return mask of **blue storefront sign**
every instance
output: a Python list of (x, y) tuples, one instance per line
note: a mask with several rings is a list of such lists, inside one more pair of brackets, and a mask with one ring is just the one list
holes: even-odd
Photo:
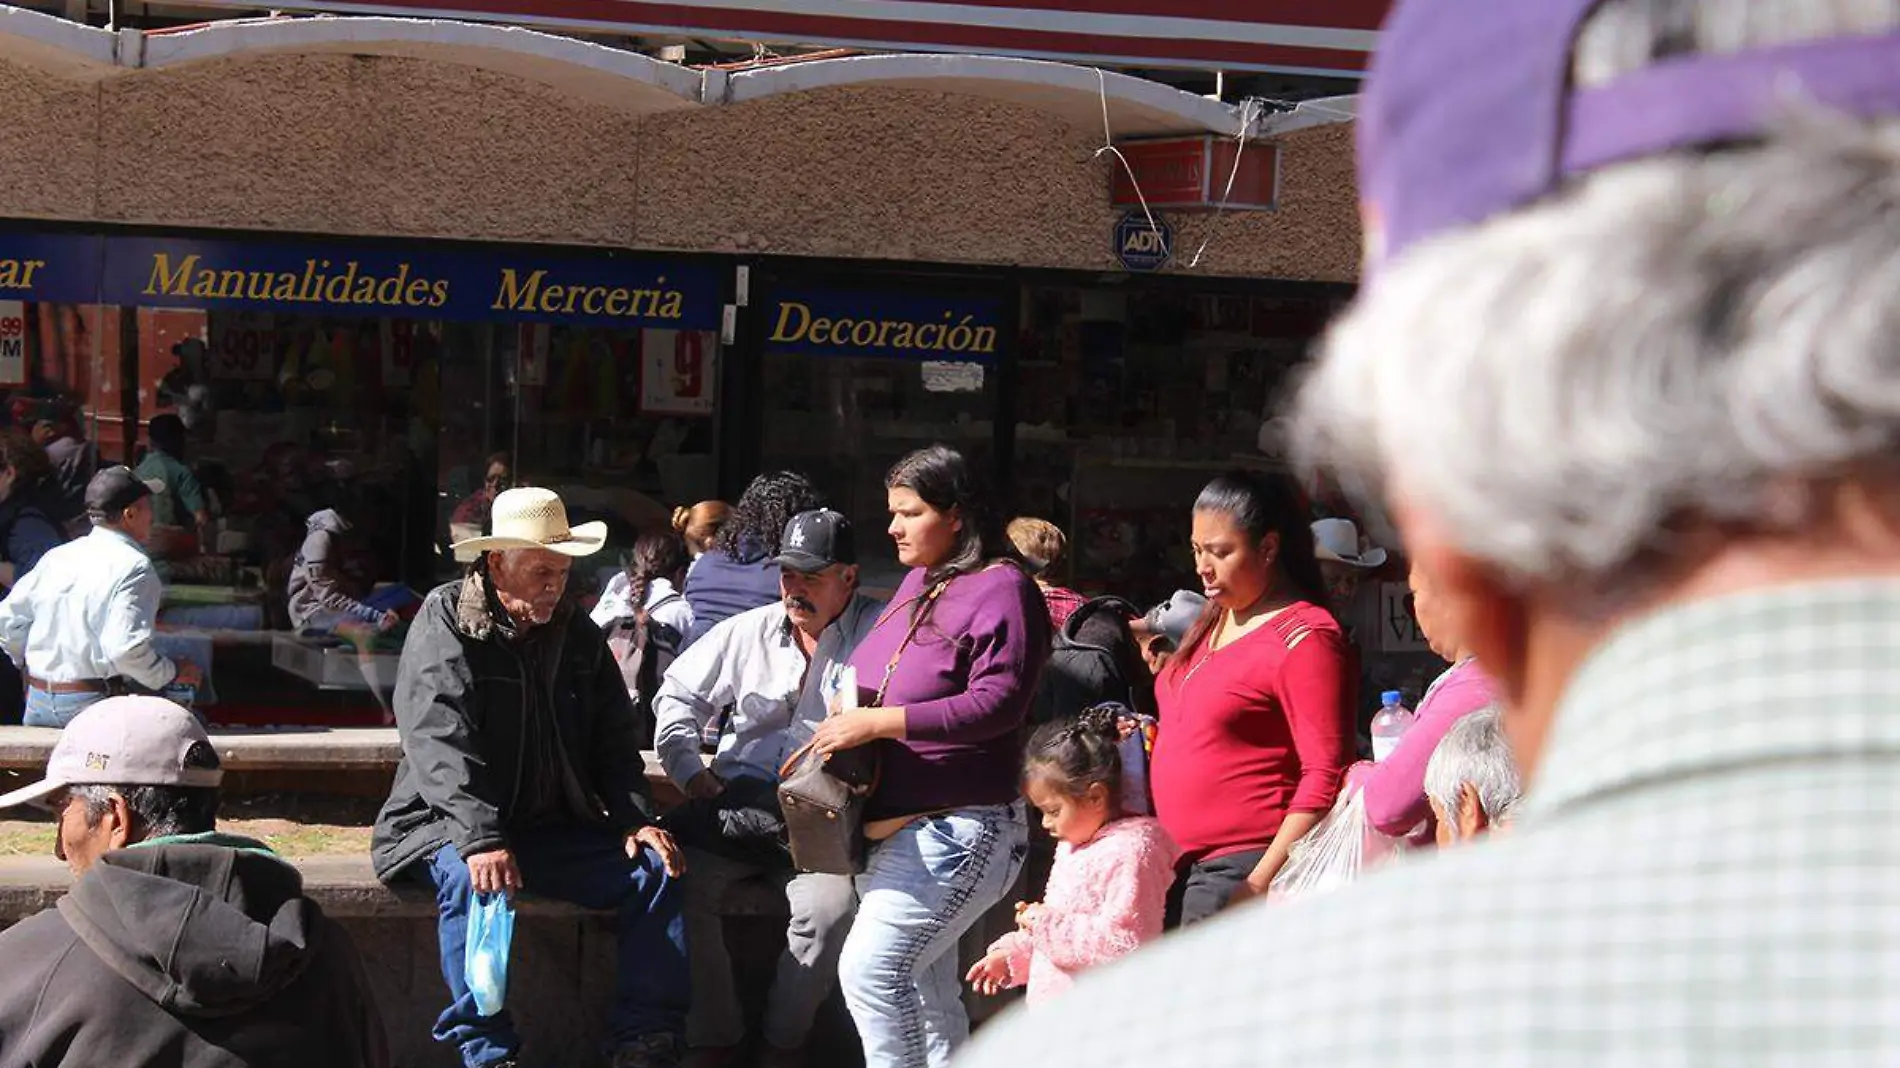
[(1151, 221), (1147, 213), (1140, 211), (1129, 211), (1122, 216), (1115, 227), (1113, 237), (1117, 259), (1129, 271), (1156, 271), (1166, 264), (1172, 255), (1174, 236), (1172, 226), (1157, 214)]
[(995, 359), (1003, 314), (1003, 303), (996, 298), (960, 296), (935, 297), (893, 292), (802, 290), (778, 294), (770, 303), (767, 344), (774, 351), (822, 356), (851, 356), (987, 363)]
[(0, 233), (0, 300), (79, 304), (96, 304), (104, 247), (104, 240), (96, 235), (26, 232)]
[(721, 306), (717, 274), (712, 268), (631, 256), (566, 255), (507, 248), (455, 249), (423, 245), (409, 248), (291, 241), (225, 240), (191, 237), (107, 236), (0, 233), (0, 299), (168, 308), (221, 309), (471, 321), (528, 321), (709, 330), (719, 326)]

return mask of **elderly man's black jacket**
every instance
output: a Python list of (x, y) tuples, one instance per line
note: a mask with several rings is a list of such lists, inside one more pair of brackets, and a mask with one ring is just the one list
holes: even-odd
[(548, 624), (516, 637), (506, 630), (480, 573), (463, 580), (437, 588), (427, 598), (408, 635), (401, 656), (394, 702), (403, 750), (391, 796), (380, 813), (371, 845), (377, 877), (392, 882), (410, 865), (450, 844), (464, 857), (508, 845), (509, 811), (522, 786), (527, 715), (551, 716), (555, 725), (554, 767), (539, 769), (559, 784), (566, 812), (625, 835), (651, 822), (654, 809), (637, 740), (633, 706), (599, 629), (569, 603)]

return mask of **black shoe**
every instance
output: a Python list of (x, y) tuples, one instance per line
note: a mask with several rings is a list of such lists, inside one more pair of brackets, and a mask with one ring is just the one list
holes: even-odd
[(611, 1068), (679, 1068), (681, 1061), (680, 1043), (677, 1037), (669, 1033), (656, 1033), (639, 1037), (621, 1046), (614, 1054), (611, 1061)]

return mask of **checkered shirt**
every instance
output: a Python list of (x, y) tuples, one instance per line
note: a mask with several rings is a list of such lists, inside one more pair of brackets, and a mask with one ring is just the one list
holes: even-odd
[(1379, 873), (1329, 897), (1243, 907), (1100, 972), (1043, 1011), (1015, 1014), (982, 1033), (956, 1068), (1276, 1065), (1285, 1068), (1436, 1066), (1900, 1066), (1900, 581), (1791, 586), (1677, 607), (1626, 627), (1596, 652), (1574, 680), (1553, 724), (1542, 767), (1514, 830)]

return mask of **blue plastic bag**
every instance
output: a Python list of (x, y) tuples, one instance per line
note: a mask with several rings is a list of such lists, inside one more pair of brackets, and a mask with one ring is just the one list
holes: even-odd
[(471, 891), (464, 957), (465, 982), (476, 1002), (478, 1012), (484, 1016), (493, 1016), (503, 1009), (506, 995), (508, 963), (515, 915), (506, 894), (482, 894)]

